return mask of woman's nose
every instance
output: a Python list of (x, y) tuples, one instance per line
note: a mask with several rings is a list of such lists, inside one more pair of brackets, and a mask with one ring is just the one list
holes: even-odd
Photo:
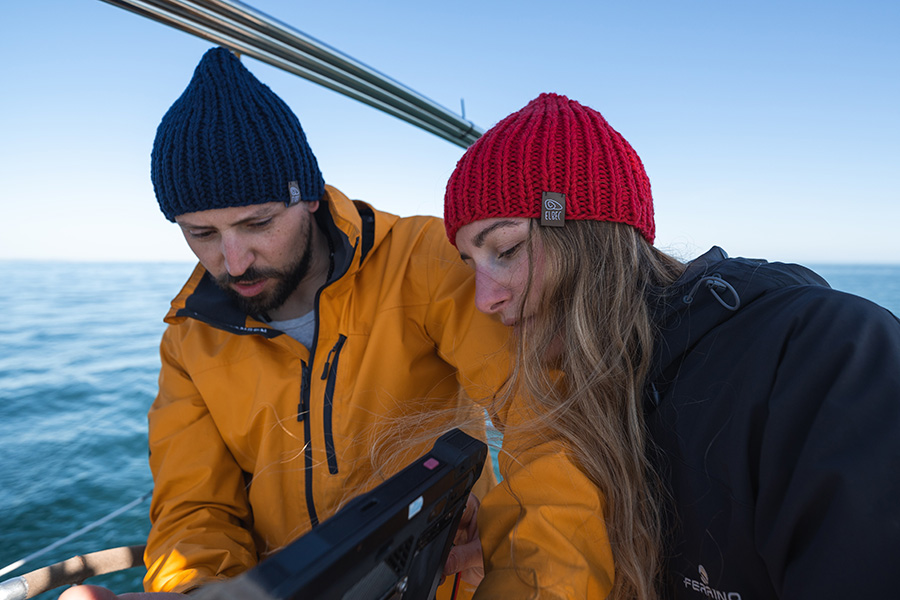
[(503, 309), (511, 299), (511, 294), (509, 286), (497, 281), (492, 275), (484, 271), (476, 270), (476, 285), (475, 300), (476, 308), (482, 312), (488, 314), (493, 314)]

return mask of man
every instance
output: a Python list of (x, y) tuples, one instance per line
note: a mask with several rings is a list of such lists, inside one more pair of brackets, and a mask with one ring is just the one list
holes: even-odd
[[(399, 218), (350, 199), (325, 183), (297, 118), (279, 97), (254, 77), (229, 50), (217, 47), (204, 54), (188, 87), (162, 119), (153, 148), (151, 177), (162, 213), (178, 224), (200, 263), (166, 315), (159, 394), (149, 413), (150, 464), (156, 486), (150, 512), (152, 524), (145, 555), (147, 592), (187, 592), (211, 581), (238, 575), (330, 516), (344, 503), (400, 469), (431, 446), (424, 436), (400, 439), (398, 434), (433, 429), (424, 416), (466, 410), (469, 398), (487, 398), (502, 372), (495, 357), (506, 341), (505, 328), (474, 310), (472, 277), (447, 242), (440, 219), (428, 217)], [(482, 494), (491, 483), (492, 473), (488, 467), (479, 485)], [(375, 446), (387, 460), (373, 459)]]

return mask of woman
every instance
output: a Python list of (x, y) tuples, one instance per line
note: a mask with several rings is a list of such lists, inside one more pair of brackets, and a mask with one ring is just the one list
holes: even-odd
[(444, 220), (449, 239), (476, 273), (476, 307), (516, 329), (517, 359), (499, 416), (504, 428), (503, 485), (485, 499), (478, 517), (487, 573), (477, 597), (520, 597), (529, 588), (543, 598), (757, 598), (896, 597), (892, 571), (900, 550), (900, 323), (891, 313), (865, 300), (832, 290), (818, 275), (800, 266), (730, 258), (717, 247), (685, 265), (653, 247), (655, 228), (649, 181), (637, 153), (597, 112), (559, 95), (545, 93), (486, 132), (463, 156), (447, 184)]

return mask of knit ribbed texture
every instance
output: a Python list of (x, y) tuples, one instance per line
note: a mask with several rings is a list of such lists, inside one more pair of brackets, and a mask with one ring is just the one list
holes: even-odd
[(151, 178), (161, 210), (171, 222), (180, 214), (212, 209), (289, 201), (289, 182), (298, 181), (302, 201), (318, 201), (324, 193), (324, 181), (297, 117), (283, 101), (249, 72), (235, 55), (225, 48), (215, 48), (206, 52), (199, 63), (187, 88), (165, 114), (157, 130), (151, 158)]
[(448, 182), (445, 195), (445, 225), (448, 237), (454, 245), (458, 229), (471, 222), (494, 217), (540, 217), (542, 192), (562, 193), (566, 196), (566, 220), (595, 220), (627, 223), (638, 229), (649, 243), (653, 243), (655, 231), (650, 183), (639, 157), (624, 138), (608, 124), (600, 113), (558, 94), (542, 94), (519, 111), (508, 116), (481, 136), (462, 156)]

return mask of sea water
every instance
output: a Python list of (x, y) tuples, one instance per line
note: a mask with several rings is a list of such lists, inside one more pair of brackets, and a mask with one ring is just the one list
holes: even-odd
[[(156, 393), (159, 364), (158, 343), (164, 328), (162, 317), (194, 266), (189, 264), (161, 264), (0, 262), (0, 437), (0, 569), (27, 556), (88, 525), (145, 494), (153, 487), (147, 463), (146, 412)], [(5, 579), (76, 555), (116, 546), (143, 544), (147, 534), (149, 501), (143, 501), (109, 522), (37, 558), (0, 579)], [(811, 265), (836, 288), (869, 298), (900, 316), (900, 265)], [(118, 592), (139, 591), (142, 567), (93, 579), (89, 582), (107, 585)], [(57, 598), (59, 590), (37, 596), (42, 599)]]

